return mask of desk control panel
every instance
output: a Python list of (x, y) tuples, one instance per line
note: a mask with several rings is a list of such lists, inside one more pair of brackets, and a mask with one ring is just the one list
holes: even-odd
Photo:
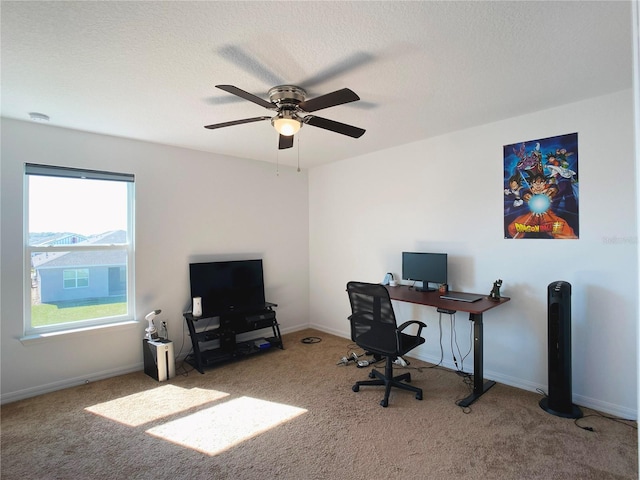
[(449, 309), (441, 308), (437, 308), (437, 312), (451, 315), (455, 314), (458, 311)]

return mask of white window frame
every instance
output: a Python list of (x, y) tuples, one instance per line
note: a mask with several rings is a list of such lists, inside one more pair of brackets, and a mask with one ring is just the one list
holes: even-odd
[[(134, 321), (135, 313), (135, 290), (134, 247), (135, 178), (133, 174), (127, 174), (26, 163), (24, 179), (24, 271), (23, 275), (24, 283), (24, 339), (28, 340), (42, 335), (72, 332), (100, 327), (130, 323)], [(126, 293), (127, 303), (127, 310), (125, 314), (115, 316), (74, 321), (51, 325), (34, 327), (31, 323), (31, 258), (33, 253), (80, 251), (107, 251), (110, 250), (126, 251), (127, 265)], [(29, 246), (29, 175), (49, 176), (84, 179), (118, 181), (127, 183), (127, 238), (126, 243), (109, 245), (81, 244), (70, 244), (51, 246)]]

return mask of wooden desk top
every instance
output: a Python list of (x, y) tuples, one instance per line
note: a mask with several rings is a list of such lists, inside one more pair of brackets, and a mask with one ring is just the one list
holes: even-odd
[(386, 286), (391, 299), (406, 302), (436, 307), (450, 310), (461, 311), (476, 314), (481, 314), (486, 311), (509, 301), (510, 297), (502, 297), (497, 301), (491, 300), (488, 295), (476, 302), (467, 302), (443, 299), (440, 298), (441, 293), (439, 291), (425, 292), (416, 291), (415, 289), (405, 285), (401, 285), (394, 287)]

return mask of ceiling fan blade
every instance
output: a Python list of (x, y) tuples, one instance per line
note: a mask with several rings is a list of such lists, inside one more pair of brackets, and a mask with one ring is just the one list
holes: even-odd
[(257, 96), (236, 87), (231, 85), (216, 85), (216, 87), (225, 91), (250, 101), (264, 107), (268, 109), (273, 109), (277, 108), (277, 106)]
[(203, 128), (211, 129), (215, 129), (230, 126), (248, 123), (254, 122), (271, 119), (271, 117), (267, 116), (259, 116), (261, 117), (256, 117), (238, 120), (209, 125), (208, 125)]
[(331, 120), (310, 115), (304, 118), (304, 123), (311, 125), (355, 138), (359, 138), (364, 134), (366, 130), (357, 127)]
[(289, 136), (279, 135), (279, 149), (285, 149), (292, 148), (293, 146), (294, 140), (294, 136), (292, 135)]
[(310, 88), (313, 86), (322, 84), (330, 80), (344, 75), (346, 72), (355, 70), (372, 61), (375, 60), (374, 56), (365, 52), (357, 52), (314, 75), (313, 77), (300, 81), (299, 84), (305, 86), (305, 88)]
[(348, 88), (344, 88), (309, 100), (307, 100), (299, 104), (299, 107), (306, 112), (313, 112), (322, 109), (359, 100), (360, 100), (359, 96), (354, 92)]
[(281, 78), (260, 61), (257, 57), (244, 48), (239, 46), (231, 45), (226, 45), (217, 50), (220, 56), (233, 63), (254, 77), (260, 79), (263, 83), (271, 85), (279, 85), (285, 83), (285, 79)]

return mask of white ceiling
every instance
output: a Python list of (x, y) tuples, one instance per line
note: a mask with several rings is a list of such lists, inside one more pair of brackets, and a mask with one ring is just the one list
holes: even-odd
[[(631, 5), (629, 1), (457, 1), (355, 1), (226, 2), (180, 1), (99, 2), (1, 1), (1, 116), (27, 120), (29, 111), (49, 114), (51, 125), (248, 158), (306, 168), (470, 127), (632, 87)], [(203, 125), (272, 114), (262, 107), (213, 87), (217, 84), (230, 84), (268, 100), (268, 88), (280, 84), (294, 84), (306, 89), (310, 98), (347, 87), (355, 91), (362, 101), (321, 110), (313, 114), (366, 129), (364, 136), (355, 139), (305, 124), (293, 149), (277, 151), (278, 135), (267, 120), (208, 131)]]

